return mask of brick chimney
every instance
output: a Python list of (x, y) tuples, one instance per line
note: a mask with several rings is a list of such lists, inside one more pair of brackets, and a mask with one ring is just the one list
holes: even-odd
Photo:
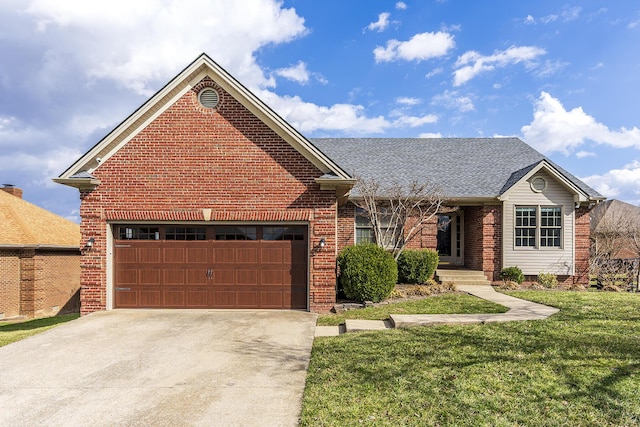
[(0, 190), (4, 191), (15, 196), (19, 198), (22, 198), (23, 190), (11, 184), (3, 184), (3, 186)]

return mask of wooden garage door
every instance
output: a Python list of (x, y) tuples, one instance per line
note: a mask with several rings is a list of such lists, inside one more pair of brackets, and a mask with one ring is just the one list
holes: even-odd
[(114, 276), (115, 308), (240, 308), (307, 309), (307, 228), (303, 226), (148, 226), (129, 225), (115, 227)]

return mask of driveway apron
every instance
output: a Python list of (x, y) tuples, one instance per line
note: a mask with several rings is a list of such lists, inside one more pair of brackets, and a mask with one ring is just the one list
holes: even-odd
[(18, 342), (0, 348), (0, 425), (24, 426), (37, 425), (158, 425), (255, 426), (297, 426), (317, 315), (304, 312), (286, 311), (150, 310), (116, 310), (95, 313)]

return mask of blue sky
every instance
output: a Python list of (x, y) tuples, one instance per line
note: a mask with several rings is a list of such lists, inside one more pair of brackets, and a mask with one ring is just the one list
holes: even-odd
[(548, 0), (524, 1), (426, 0), (405, 1), (335, 0), (242, 0), (117, 0), (103, 1), (39, 0), (2, 0), (0, 6), (0, 181), (24, 188), (24, 199), (78, 222), (78, 191), (50, 182), (201, 53), (205, 52), (308, 137), (472, 137), (517, 136), (609, 197), (640, 205), (640, 4), (631, 0), (563, 2)]

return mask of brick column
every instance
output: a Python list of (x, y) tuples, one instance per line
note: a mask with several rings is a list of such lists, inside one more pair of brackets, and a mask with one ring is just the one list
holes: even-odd
[(574, 245), (575, 255), (575, 271), (573, 279), (573, 283), (578, 283), (588, 287), (589, 277), (590, 243), (590, 209), (587, 205), (579, 208), (575, 212), (575, 241)]
[(35, 249), (22, 249), (19, 251), (20, 265), (20, 314), (29, 317), (33, 317), (35, 312), (35, 272), (36, 268), (35, 263)]

